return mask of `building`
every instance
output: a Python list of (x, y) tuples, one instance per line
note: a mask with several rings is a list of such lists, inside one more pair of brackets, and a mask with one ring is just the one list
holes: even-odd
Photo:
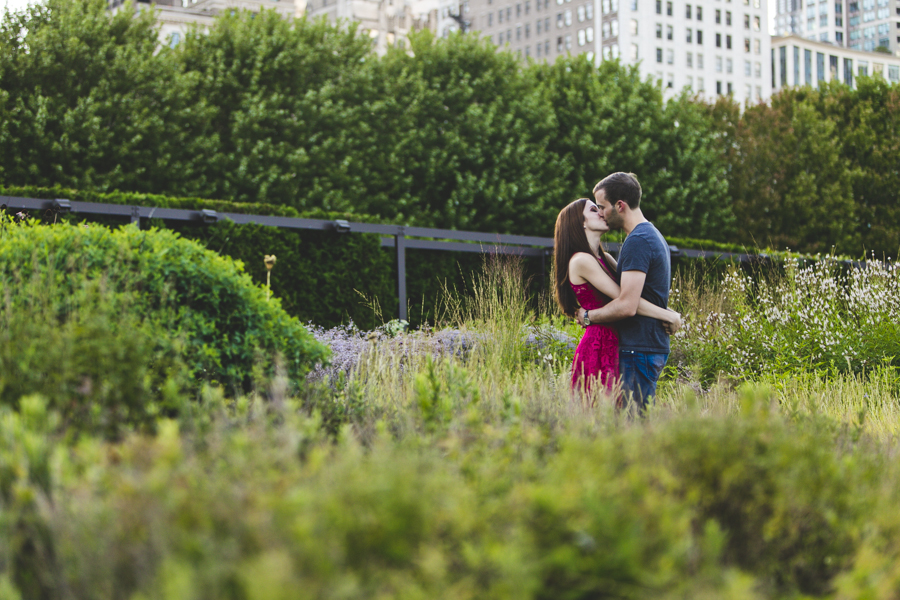
[[(275, 10), (281, 14), (284, 19), (302, 15), (304, 7), (290, 0), (138, 0), (136, 6), (140, 9), (154, 8), (157, 12), (157, 20), (160, 25), (159, 37), (161, 42), (172, 46), (178, 45), (191, 27), (196, 26), (208, 31), (216, 16), (226, 11), (247, 10), (258, 12), (263, 9)], [(117, 11), (125, 4), (125, 0), (108, 0), (110, 11)]]
[(405, 47), (409, 32), (425, 29), (438, 31), (439, 0), (307, 0), (306, 13), (310, 18), (326, 17), (331, 22), (345, 21), (350, 22), (357, 22), (359, 28), (373, 39), (375, 51), (379, 54), (384, 54), (389, 46)]
[(815, 86), (827, 81), (838, 80), (855, 88), (857, 77), (866, 75), (883, 77), (891, 83), (900, 83), (900, 57), (888, 54), (863, 52), (822, 42), (814, 41), (795, 35), (772, 38), (772, 84), (775, 89), (788, 86), (810, 85)]
[(523, 57), (548, 62), (567, 54), (585, 54), (593, 61), (617, 57), (626, 64), (637, 64), (642, 75), (660, 79), (669, 96), (687, 87), (711, 99), (716, 95), (733, 94), (737, 99), (753, 102), (768, 98), (771, 88), (770, 38), (765, 30), (767, 7), (765, 2), (756, 0), (467, 0), (473, 30), (479, 31), (496, 44)]
[(900, 0), (823, 0), (819, 1), (787, 0), (777, 0), (775, 22), (775, 33), (780, 36), (795, 35), (852, 49), (870, 52), (881, 47), (900, 57)]

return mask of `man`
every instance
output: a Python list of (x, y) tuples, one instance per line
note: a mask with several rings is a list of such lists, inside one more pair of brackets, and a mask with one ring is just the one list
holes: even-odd
[(634, 174), (618, 172), (608, 176), (598, 183), (593, 190), (596, 203), (611, 229), (624, 229), (627, 235), (620, 251), (617, 267), (621, 290), (620, 296), (601, 308), (588, 311), (578, 310), (579, 321), (586, 326), (591, 323), (616, 323), (620, 341), (619, 354), (623, 391), (632, 398), (638, 411), (643, 413), (656, 393), (657, 382), (669, 354), (669, 334), (675, 332), (679, 326), (668, 332), (661, 321), (636, 315), (639, 299), (643, 298), (663, 308), (667, 308), (671, 277), (670, 251), (661, 233), (644, 217), (640, 208), (641, 186)]

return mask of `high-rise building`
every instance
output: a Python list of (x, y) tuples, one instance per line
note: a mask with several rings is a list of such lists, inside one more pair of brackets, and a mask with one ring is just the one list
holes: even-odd
[[(276, 10), (284, 19), (302, 15), (303, 7), (292, 0), (137, 0), (136, 6), (139, 10), (153, 7), (157, 12), (157, 20), (160, 25), (159, 38), (162, 43), (174, 46), (182, 41), (189, 28), (197, 26), (204, 30), (211, 26), (216, 16), (226, 11), (247, 10), (258, 12), (263, 9)], [(125, 0), (107, 0), (110, 11), (117, 11), (125, 5)]]
[(823, 42), (871, 53), (877, 49), (900, 57), (900, 0), (777, 0), (775, 22), (775, 31), (778, 36), (798, 35), (810, 40)]
[(882, 77), (892, 84), (900, 84), (900, 57), (888, 54), (865, 52), (816, 41), (794, 35), (772, 38), (772, 84), (775, 89), (788, 86), (819, 85), (828, 81), (836, 80), (855, 88), (858, 76)]
[(410, 32), (425, 29), (438, 30), (439, 0), (307, 0), (306, 13), (311, 19), (326, 16), (330, 22), (344, 21), (357, 23), (360, 30), (372, 38), (376, 53), (383, 54), (391, 46), (404, 47)]
[(479, 31), (496, 44), (523, 57), (543, 61), (553, 61), (559, 56), (584, 53), (593, 61), (616, 58), (627, 64), (637, 64), (642, 75), (654, 77), (661, 81), (668, 96), (687, 88), (707, 97), (732, 94), (736, 99), (752, 102), (767, 98), (771, 91), (770, 37), (766, 31), (767, 7), (763, 0), (468, 0), (472, 30)]

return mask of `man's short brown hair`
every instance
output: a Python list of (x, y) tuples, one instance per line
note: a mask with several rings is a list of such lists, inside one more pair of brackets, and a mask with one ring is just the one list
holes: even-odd
[(614, 204), (620, 200), (624, 201), (631, 209), (637, 209), (640, 204), (642, 190), (637, 178), (633, 173), (617, 172), (609, 175), (594, 186), (593, 193), (596, 194), (600, 189), (604, 190), (605, 197), (610, 204)]

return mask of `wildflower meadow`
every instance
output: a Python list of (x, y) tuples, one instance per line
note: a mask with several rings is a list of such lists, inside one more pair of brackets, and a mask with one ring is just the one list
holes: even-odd
[[(616, 410), (606, 394), (572, 395), (568, 368), (581, 328), (559, 316), (546, 297), (530, 298), (521, 263), (493, 256), (465, 290), (446, 290), (434, 323), (414, 330), (395, 320), (372, 330), (302, 326), (242, 275), (242, 266), (163, 231), (9, 223), (0, 239), (0, 340), (0, 598), (875, 598), (900, 598), (900, 468), (897, 464), (900, 382), (897, 360), (898, 269), (873, 260), (854, 268), (826, 259), (741, 270), (735, 265), (722, 278), (687, 269), (675, 277), (673, 306), (685, 315), (655, 405), (643, 420)], [(216, 329), (219, 310), (237, 311), (269, 341), (269, 349), (247, 354), (233, 332)], [(156, 261), (153, 280), (140, 278), (146, 261)], [(113, 392), (130, 381), (129, 394)]]

